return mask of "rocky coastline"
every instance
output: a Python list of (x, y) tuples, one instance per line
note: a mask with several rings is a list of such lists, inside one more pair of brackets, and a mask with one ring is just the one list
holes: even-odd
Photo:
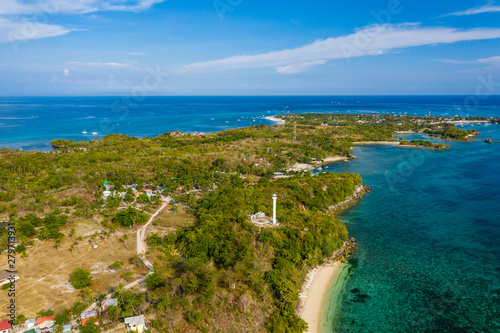
[(370, 192), (370, 190), (369, 186), (365, 185), (361, 185), (356, 188), (356, 189), (354, 193), (345, 200), (329, 207), (327, 213), (334, 213), (338, 211), (346, 208), (354, 204), (360, 200), (364, 194)]

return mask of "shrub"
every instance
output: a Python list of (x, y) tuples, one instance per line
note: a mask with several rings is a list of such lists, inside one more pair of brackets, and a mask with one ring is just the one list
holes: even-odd
[(73, 270), (73, 271), (70, 278), (70, 281), (74, 288), (78, 289), (82, 289), (86, 287), (91, 286), (92, 282), (92, 278), (89, 271), (84, 269), (78, 268), (77, 268)]

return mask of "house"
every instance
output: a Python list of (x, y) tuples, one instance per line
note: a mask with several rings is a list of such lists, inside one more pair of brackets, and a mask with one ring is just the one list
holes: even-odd
[(87, 312), (82, 312), (80, 316), (80, 318), (82, 326), (85, 326), (87, 321), (91, 319), (92, 318), (96, 318), (95, 323), (98, 323), (98, 315), (97, 311), (91, 311)]
[(11, 326), (10, 322), (6, 319), (0, 321), (0, 333), (10, 333), (11, 331)]
[(261, 212), (256, 212), (258, 213), (252, 214), (250, 215), (250, 219), (253, 220), (258, 219), (265, 218), (265, 213)]
[(55, 316), (49, 316), (47, 317), (41, 317), (37, 319), (36, 320), (36, 324), (40, 329), (52, 327), (54, 324)]
[(141, 333), (147, 328), (144, 320), (144, 316), (140, 314), (140, 316), (129, 317), (124, 319), (125, 326), (127, 330), (128, 331), (132, 331), (136, 332)]
[(12, 279), (13, 277), (15, 281), (16, 280), (20, 278), (19, 277), (16, 273), (11, 273), (6, 270), (2, 270), (4, 271), (0, 271), (0, 286), (5, 284), (13, 282)]
[(63, 325), (63, 333), (68, 332), (70, 332), (72, 329), (73, 328), (70, 322), (69, 322)]
[(27, 319), (24, 324), (26, 328), (30, 328), (35, 326), (36, 324), (36, 320), (33, 318), (29, 318), (31, 319)]
[(103, 192), (103, 199), (106, 199), (112, 195), (112, 192), (108, 190), (107, 190)]
[(111, 306), (118, 305), (118, 303), (117, 299), (106, 299), (102, 301), (100, 307), (101, 305), (101, 310), (104, 311), (109, 307)]

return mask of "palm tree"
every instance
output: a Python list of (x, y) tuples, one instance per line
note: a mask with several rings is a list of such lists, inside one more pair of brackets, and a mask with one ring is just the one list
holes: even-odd
[(106, 244), (106, 237), (108, 237), (108, 233), (106, 231), (102, 231), (101, 234), (101, 238)]
[(130, 239), (128, 238), (130, 237), (126, 234), (124, 234), (122, 238), (122, 240), (126, 248), (128, 249), (127, 245), (126, 244), (126, 240)]
[(90, 299), (91, 295), (90, 291), (87, 287), (83, 289), (82, 289), (80, 293), (80, 295), (85, 302), (89, 297)]
[(114, 226), (111, 226), (109, 229), (109, 233), (111, 242), (113, 243), (111, 236), (115, 233), (116, 230)]
[(62, 242), (62, 238), (63, 236), (62, 235), (58, 236), (55, 240), (55, 245), (54, 245), (57, 250), (60, 256), (59, 246), (60, 246)]
[(44, 228), (41, 228), (40, 233), (41, 237), (45, 240), (49, 239), (50, 235), (48, 229), (46, 227), (42, 227)]
[(69, 232), (70, 238), (71, 236), (72, 241), (74, 241), (73, 236), (74, 238), (75, 233), (75, 229), (73, 227)]
[(74, 244), (71, 244), (70, 249), (72, 255), (73, 257), (73, 253), (75, 246)]
[(95, 244), (96, 246), (97, 244), (97, 238), (99, 235), (98, 231), (97, 233), (96, 231), (92, 236), (92, 240), (94, 240)]
[(79, 252), (80, 253), (81, 253), (79, 249), (79, 241), (80, 243), (83, 239), (83, 238), (82, 236), (78, 236), (76, 239), (75, 245), (76, 245)]

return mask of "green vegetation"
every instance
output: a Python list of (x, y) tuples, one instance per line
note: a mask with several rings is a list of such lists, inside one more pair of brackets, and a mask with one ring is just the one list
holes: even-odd
[(429, 148), (439, 150), (443, 150), (450, 149), (451, 147), (445, 144), (435, 144), (428, 140), (416, 140), (408, 141), (401, 139), (400, 140), (399, 139), (400, 143), (402, 145), (414, 146), (419, 147)]
[(478, 131), (474, 129), (467, 130), (463, 130), (456, 127), (452, 125), (448, 125), (443, 128), (435, 129), (427, 129), (423, 132), (432, 136), (444, 139), (459, 140), (470, 140), (470, 137), (473, 136), (478, 135)]
[(115, 262), (108, 267), (113, 270), (117, 270), (121, 268), (124, 264), (124, 263), (120, 261), (117, 261)]
[[(418, 117), (387, 115), (296, 114), (280, 116), (288, 122), (282, 126), (255, 126), (199, 136), (177, 132), (141, 139), (115, 134), (88, 142), (54, 140), (51, 144), (59, 149), (45, 153), (0, 149), (0, 217), (15, 223), (21, 243), (18, 250), (25, 254), (26, 245), (35, 238), (53, 241), (58, 251), (63, 237), (70, 237), (76, 248), (84, 239), (76, 234), (76, 221), (85, 222), (99, 228), (90, 241), (144, 224), (161, 203), (159, 195), (172, 196), (174, 204), (167, 216), (154, 221), (169, 233), (154, 234), (148, 239), (150, 252), (147, 257), (155, 264), (155, 273), (148, 276), (145, 283), (149, 293), (136, 294), (129, 290), (116, 290), (119, 305), (107, 310), (111, 320), (133, 315), (156, 313), (155, 325), (158, 331), (177, 331), (206, 328), (207, 324), (221, 331), (303, 332), (307, 324), (295, 314), (299, 290), (308, 269), (319, 264), (341, 246), (348, 236), (345, 226), (328, 213), (328, 208), (349, 196), (363, 182), (358, 175), (325, 173), (315, 176), (305, 173), (289, 171), (296, 163), (310, 163), (337, 155), (350, 157), (355, 141), (395, 141), (393, 135), (400, 131), (423, 132), (439, 137), (462, 140), (475, 132), (461, 130), (436, 117)], [(249, 214), (261, 211), (271, 216), (272, 193), (278, 194), (278, 218), (280, 226), (260, 229), (249, 221)], [(92, 295), (88, 288), (92, 283), (90, 271), (75, 268), (69, 281), (78, 289), (83, 300), (90, 300)], [(448, 146), (423, 140), (402, 141), (403, 144), (441, 149)], [(58, 314), (61, 323), (65, 315), (80, 313), (87, 304), (77, 303), (71, 311)], [(0, 228), (0, 251), (7, 246), (7, 228)], [(127, 281), (134, 279), (134, 274), (130, 271), (119, 273)], [(281, 172), (290, 178), (273, 179), (274, 172)], [(123, 262), (114, 262), (109, 268), (117, 270), (123, 267)], [(126, 232), (120, 239), (126, 248), (129, 236)], [(104, 190), (112, 192), (110, 197), (103, 199)], [(93, 331), (93, 325), (86, 324), (84, 330)]]
[(83, 289), (83, 288), (91, 286), (92, 282), (92, 278), (89, 271), (84, 269), (78, 268), (77, 268), (73, 270), (73, 271), (70, 278), (70, 282), (76, 290), (77, 289)]

